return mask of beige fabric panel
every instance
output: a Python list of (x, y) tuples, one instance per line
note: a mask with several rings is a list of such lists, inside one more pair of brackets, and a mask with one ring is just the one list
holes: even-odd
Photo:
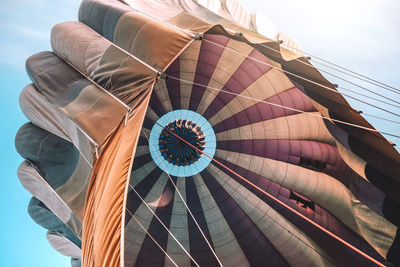
[[(218, 183), (222, 186), (241, 208), (258, 227), (289, 264), (293, 266), (335, 266), (315, 251), (325, 254), (323, 250), (310, 238), (263, 201), (244, 187), (213, 165), (210, 165), (208, 169), (215, 178)], [(294, 234), (297, 238), (293, 238)]]
[(35, 168), (25, 161), (20, 164), (20, 165), (17, 171), (17, 175), (21, 183), (24, 187), (27, 190), (34, 196), (42, 202), (63, 222), (79, 237), (81, 236), (82, 224), (81, 220), (74, 216), (72, 210), (68, 206), (36, 170)]
[(198, 58), (200, 53), (201, 41), (194, 41), (186, 48), (184, 52), (180, 55), (179, 60), (180, 67), (179, 68), (180, 72), (179, 74), (179, 78), (186, 81), (180, 81), (180, 91), (181, 105), (182, 109), (189, 109), (190, 98), (191, 96), (193, 85), (192, 83), (194, 80)]
[(366, 162), (345, 147), (339, 142), (336, 142), (336, 146), (341, 157), (349, 167), (353, 170), (359, 175), (368, 181), (366, 177), (365, 172)]
[(54, 249), (63, 255), (69, 257), (79, 259), (81, 259), (82, 255), (81, 249), (75, 244), (65, 237), (59, 233), (55, 231), (48, 231), (46, 235), (46, 237), (49, 242)]
[[(386, 256), (388, 250), (393, 242), (396, 231), (396, 227), (355, 198), (349, 189), (339, 181), (332, 177), (323, 173), (304, 168), (288, 163), (260, 157), (221, 150), (216, 150), (216, 156), (224, 159), (243, 168), (247, 169), (263, 177), (265, 177), (289, 189), (299, 193), (317, 203), (335, 216), (355, 232), (359, 234), (373, 247), (383, 256)], [(380, 234), (375, 234), (373, 229), (381, 229)]]
[(251, 266), (247, 259), (237, 240), (214, 199), (204, 182), (200, 174), (193, 175), (193, 177), (204, 214), (215, 251), (223, 266), (244, 266), (242, 267)]
[(76, 99), (66, 106), (61, 108), (61, 110), (85, 129), (90, 136), (97, 140), (101, 140), (110, 135), (115, 129), (119, 123), (127, 113), (127, 109), (115, 100), (115, 99), (93, 84), (85, 87)]
[[(46, 97), (39, 93), (33, 84), (28, 84), (20, 94), (19, 100), (21, 109), (26, 117), (35, 125), (71, 142), (79, 149), (79, 140), (77, 130), (75, 123), (64, 114), (55, 106), (48, 101)], [(92, 157), (89, 157), (91, 153), (87, 153), (90, 151), (85, 151), (86, 153), (82, 151), (92, 163)]]
[[(173, 207), (171, 217), (170, 226), (170, 230), (174, 236), (178, 239), (184, 248), (190, 253), (190, 248), (188, 226), (188, 213), (186, 208), (180, 196), (175, 192)], [(186, 254), (182, 249), (176, 242), (169, 234), (168, 239), (166, 252), (175, 262), (179, 266), (190, 266), (191, 264), (190, 258)], [(185, 186), (185, 178), (178, 177), (176, 184), (178, 189), (181, 194), (184, 201), (186, 201)], [(164, 266), (172, 267), (173, 266), (172, 262), (166, 260)]]
[(157, 69), (164, 70), (170, 63), (181, 51), (191, 39), (188, 35), (157, 21), (145, 15), (135, 12), (127, 12), (119, 19), (114, 31), (114, 38), (113, 42), (118, 46), (132, 54), (137, 58)]
[(173, 110), (168, 92), (166, 88), (167, 88), (166, 81), (165, 79), (160, 79), (156, 84), (154, 88), (154, 93), (157, 97), (161, 103), (162, 106), (165, 111), (168, 112)]
[[(125, 241), (124, 245), (125, 249), (125, 260), (124, 262), (125, 266), (134, 266), (142, 246), (144, 240), (146, 236), (146, 234), (136, 221), (132, 218), (128, 223), (125, 228)], [(143, 197), (145, 202), (149, 204), (160, 199), (167, 182), (168, 176), (163, 172), (155, 184), (145, 198)], [(141, 203), (139, 207), (136, 211), (134, 215), (145, 228), (147, 231), (154, 216), (149, 209), (144, 203)], [(149, 205), (155, 213), (157, 205)]]
[[(222, 89), (234, 73), (239, 67), (241, 63), (245, 60), (245, 57), (237, 56), (237, 54), (230, 49), (236, 50), (237, 48), (241, 53), (245, 55), (249, 55), (254, 49), (243, 43), (230, 39), (227, 43), (223, 51), (207, 86), (218, 89)], [(214, 99), (218, 93), (218, 91), (206, 88), (201, 100), (200, 103), (203, 103), (203, 105), (199, 105), (196, 112), (202, 114), (203, 114), (209, 105)]]
[[(280, 71), (276, 69), (271, 69), (263, 75), (241, 93), (240, 95), (254, 98), (260, 100), (264, 100), (267, 98), (282, 92), (289, 89), (293, 88), (294, 86), (287, 77)], [(258, 103), (257, 101), (238, 96), (237, 96), (226, 105), (208, 121), (213, 125), (214, 125), (247, 108), (253, 105)], [(263, 88), (262, 91), (258, 89)]]
[(222, 132), (216, 134), (217, 140), (221, 141), (224, 140), (240, 140), (263, 139), (288, 139), (311, 140), (316, 140), (334, 145), (336, 144), (336, 140), (332, 136), (326, 128), (322, 118), (309, 115), (310, 114), (321, 115), (317, 112), (312, 112), (307, 114), (301, 113), (285, 117), (281, 117), (269, 120), (259, 122)]

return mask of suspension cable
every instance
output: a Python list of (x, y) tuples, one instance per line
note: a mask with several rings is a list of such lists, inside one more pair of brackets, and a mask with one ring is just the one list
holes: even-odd
[(161, 163), (163, 168), (163, 172), (167, 174), (176, 191), (184, 204), (187, 210), (194, 221), (202, 236), (218, 262), (220, 266), (223, 266), (215, 251), (208, 240), (201, 228), (187, 204), (176, 185), (172, 178), (166, 170), (166, 168), (163, 162), (160, 158), (158, 154), (155, 150), (153, 145), (151, 144), (149, 139), (146, 133), (142, 130), (151, 148), (156, 155), (158, 159)]
[[(341, 94), (338, 91), (327, 86), (309, 79), (278, 67), (268, 63), (245, 54), (240, 53), (240, 52), (228, 47), (226, 47), (215, 42), (205, 39), (202, 40), (216, 46), (224, 49), (229, 50), (246, 58), (248, 58), (258, 63), (268, 66), (272, 68), (283, 72), (286, 74), (300, 79), (318, 86), (325, 89), (333, 92), (337, 94)], [(345, 94), (342, 93), (342, 95), (346, 96), (355, 100), (374, 107), (382, 110), (389, 113), (400, 117), (400, 114), (395, 113), (364, 101), (352, 96)]]
[[(383, 100), (379, 99), (375, 97), (369, 96), (365, 94), (363, 94), (354, 90), (346, 88), (340, 86), (339, 89), (347, 91), (363, 96), (371, 99), (384, 104), (389, 105), (396, 108), (400, 108), (400, 105), (396, 105)], [(396, 102), (398, 101), (392, 100), (392, 102)], [(388, 97), (383, 97), (386, 98)]]
[(179, 241), (172, 233), (168, 228), (162, 221), (155, 213), (145, 200), (144, 200), (136, 190), (130, 183), (129, 185), (130, 187), (141, 200), (144, 205), (145, 203), (145, 205), (153, 215), (159, 222), (164, 228), (171, 236), (184, 251), (189, 257), (197, 267), (201, 267), (199, 265), (190, 254), (183, 246)]
[[(287, 232), (313, 250), (321, 256), (325, 258), (326, 260), (330, 261), (333, 265), (338, 266), (334, 261), (322, 252), (318, 250), (312, 246), (307, 243), (299, 237), (286, 228), (272, 217), (267, 214), (266, 214), (272, 221), (278, 225), (283, 229), (287, 231)], [(156, 125), (162, 128), (163, 128), (161, 124), (157, 123)], [(166, 171), (165, 172), (168, 174)]]
[(178, 267), (178, 265), (176, 263), (168, 254), (161, 246), (151, 234), (145, 228), (135, 216), (135, 215), (131, 213), (131, 212), (127, 207), (126, 209), (128, 212), (132, 217), (138, 224), (142, 229), (153, 241), (159, 248), (168, 258), (176, 267)]
[(169, 75), (168, 78), (169, 78), (187, 83), (196, 85), (201, 87), (210, 89), (216, 91), (225, 93), (248, 99), (267, 104), (274, 106), (280, 107), (285, 109), (301, 113), (320, 118), (328, 121), (335, 122), (346, 125), (361, 129), (394, 137), (399, 138), (400, 138), (400, 135), (393, 134), (387, 132), (379, 131), (375, 129), (359, 125), (343, 121), (336, 119), (330, 118), (320, 115), (313, 113), (308, 112), (294, 108), (289, 107), (275, 103), (264, 100), (259, 99), (244, 95), (232, 92), (222, 89), (216, 88), (198, 83), (190, 81)]
[[(302, 50), (289, 45), (285, 43), (283, 43), (280, 45), (293, 49), (311, 57), (311, 60), (320, 65), (325, 66), (329, 68), (353, 77), (353, 76), (340, 70), (335, 69), (338, 68), (344, 70), (350, 73), (361, 77), (372, 82), (369, 83), (379, 86), (380, 85), (387, 88), (388, 89), (392, 89), (395, 91), (400, 92), (400, 89), (397, 88), (381, 82), (371, 78), (367, 76), (356, 72), (344, 67), (329, 61), (321, 58), (309, 53), (305, 52)], [(319, 61), (314, 60), (314, 58), (321, 61), (329, 64), (336, 67), (337, 68), (334, 68), (326, 64), (318, 62)]]
[[(168, 129), (165, 129), (185, 143), (193, 148), (213, 161), (239, 178), (254, 188), (282, 206), (286, 208), (295, 214), (311, 224), (324, 232), (335, 239), (367, 259), (379, 266), (384, 267), (386, 266), (377, 260), (367, 254), (344, 240), (330, 231), (326, 229), (307, 217), (277, 198), (267, 192), (255, 184), (245, 178), (228, 167), (191, 144), (184, 139), (177, 135), (173, 132)], [(156, 122), (159, 126), (163, 127), (163, 126)]]
[[(362, 86), (356, 83), (339, 76), (328, 71), (314, 66), (297, 58), (294, 59), (294, 60), (306, 66), (314, 68), (320, 71), (338, 79), (348, 83), (365, 90), (373, 93), (380, 96), (393, 101), (400, 104), (400, 102), (393, 100), (382, 95), (372, 90)], [(356, 78), (369, 83), (368, 81), (362, 78), (359, 78), (354, 75), (348, 74), (339, 70), (333, 69), (344, 74), (350, 75), (351, 77)], [(280, 53), (280, 51), (273, 48), (260, 43), (261, 46), (268, 49), (278, 53)], [(400, 92), (394, 91), (394, 90), (383, 87), (374, 83), (372, 83), (372, 84), (381, 88), (384, 89), (388, 90), (395, 93), (400, 94)], [(329, 66), (324, 65), (324, 66), (329, 68)]]

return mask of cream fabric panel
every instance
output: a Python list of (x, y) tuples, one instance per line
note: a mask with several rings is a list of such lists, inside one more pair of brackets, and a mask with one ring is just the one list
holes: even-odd
[[(216, 150), (216, 156), (224, 159), (243, 168), (247, 169), (263, 177), (301, 194), (315, 202), (335, 216), (355, 232), (359, 234), (374, 248), (383, 256), (386, 256), (388, 250), (393, 242), (397, 227), (392, 224), (355, 198), (351, 191), (340, 182), (334, 178), (321, 172), (315, 171), (284, 162), (274, 160), (245, 154), (220, 150)], [(378, 235), (373, 229), (381, 229)]]
[[(294, 87), (288, 78), (280, 71), (276, 69), (271, 69), (263, 75), (241, 93), (240, 95), (254, 98), (260, 100), (264, 100), (267, 98), (280, 93)], [(208, 121), (213, 125), (214, 125), (247, 108), (255, 104), (259, 103), (258, 101), (245, 98), (240, 96), (236, 96), (235, 98), (226, 105)]]
[[(305, 234), (295, 226), (251, 192), (213, 165), (210, 165), (208, 169), (218, 182), (228, 193), (264, 234), (290, 265), (295, 266), (335, 266), (311, 248), (313, 248), (323, 254), (325, 254), (323, 250)], [(297, 238), (293, 238), (294, 234)]]
[(224, 217), (213, 197), (209, 191), (202, 178), (199, 174), (193, 175), (199, 197), (209, 231), (216, 254), (224, 266), (241, 266), (245, 267), (250, 265), (244, 253)]
[(200, 51), (201, 41), (194, 41), (186, 48), (184, 52), (180, 55), (179, 60), (180, 67), (179, 68), (180, 72), (179, 77), (181, 79), (189, 82), (180, 81), (180, 91), (181, 105), (182, 109), (188, 109), (193, 86), (192, 82), (194, 81), (196, 70), (197, 63)]
[(316, 112), (305, 114), (302, 113), (259, 122), (218, 133), (216, 135), (218, 141), (227, 140), (240, 140), (263, 139), (288, 139), (311, 140), (315, 140), (335, 145), (336, 141), (335, 140), (326, 128), (322, 118), (310, 115), (308, 114), (314, 114), (320, 117), (320, 114)]
[[(170, 230), (174, 236), (178, 239), (184, 248), (190, 253), (190, 248), (188, 226), (188, 213), (186, 208), (180, 196), (175, 192), (173, 207), (171, 217), (170, 226)], [(186, 254), (173, 238), (169, 234), (166, 252), (175, 262), (179, 266), (191, 266), (190, 259)], [(185, 186), (185, 178), (178, 177), (176, 184), (178, 189), (181, 194), (184, 201), (186, 201)], [(170, 260), (166, 260), (164, 266), (174, 266)]]
[[(211, 77), (209, 82), (206, 86), (218, 89), (222, 89), (226, 83), (231, 77), (245, 59), (245, 55), (249, 55), (254, 49), (243, 43), (230, 39), (227, 43), (216, 66), (214, 72)], [(202, 114), (203, 114), (208, 106), (214, 99), (218, 93), (218, 91), (210, 89), (205, 88), (205, 91), (200, 102), (205, 104), (199, 106), (196, 112)], [(239, 50), (244, 56), (237, 56), (239, 55), (233, 51)]]

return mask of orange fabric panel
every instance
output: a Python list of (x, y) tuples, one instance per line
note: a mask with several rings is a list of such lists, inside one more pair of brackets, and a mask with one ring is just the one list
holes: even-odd
[(153, 67), (159, 70), (164, 70), (171, 62), (192, 39), (186, 34), (182, 32), (139, 13), (133, 12), (127, 12), (119, 20), (115, 28), (113, 43), (132, 54), (136, 57)]
[(121, 123), (111, 138), (105, 143), (103, 152), (95, 163), (93, 172), (89, 186), (85, 207), (82, 241), (82, 261), (84, 267), (97, 267), (101, 266), (108, 267), (115, 267), (120, 266), (121, 260), (121, 241), (123, 221), (125, 192), (126, 184), (130, 176), (131, 168), (142, 125), (151, 94), (151, 90), (149, 90), (143, 102), (135, 110), (125, 126)]

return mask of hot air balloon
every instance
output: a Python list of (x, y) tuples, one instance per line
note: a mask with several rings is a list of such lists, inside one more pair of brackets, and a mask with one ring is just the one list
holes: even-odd
[[(34, 195), (27, 210), (35, 221), (48, 230), (47, 239), (57, 251), (71, 258), (71, 266), (275, 266), (381, 266), (399, 264), (400, 155), (386, 139), (365, 120), (299, 51), (299, 45), (288, 36), (277, 32), (272, 23), (260, 14), (250, 14), (236, 1), (145, 1), (83, 0), (79, 12), (79, 22), (64, 22), (53, 27), (51, 34), (52, 51), (38, 53), (27, 59), (26, 68), (32, 82), (23, 89), (20, 98), (21, 108), (30, 122), (22, 126), (16, 137), (16, 149), (25, 159), (17, 171), (22, 185)], [(281, 45), (282, 41), (293, 48), (288, 50)]]

